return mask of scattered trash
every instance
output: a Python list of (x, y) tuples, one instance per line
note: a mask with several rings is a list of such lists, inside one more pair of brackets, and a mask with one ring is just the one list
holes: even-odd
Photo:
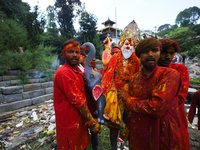
[[(32, 149), (36, 150), (38, 149), (42, 149), (41, 146), (45, 143), (52, 143), (56, 144), (56, 137), (55, 132), (56, 134), (55, 127), (56, 129), (55, 120), (55, 113), (53, 104), (53, 100), (49, 100), (44, 103), (44, 104), (32, 109), (15, 113), (16, 114), (11, 114), (4, 117), (1, 117), (0, 122), (0, 149), (4, 149), (6, 148), (11, 149), (14, 147), (18, 147), (18, 149)], [(42, 138), (40, 140), (36, 140), (37, 143), (32, 142), (32, 144), (27, 142), (33, 141), (31, 140), (35, 138), (38, 139), (38, 138)]]
[(38, 119), (38, 117), (35, 111), (34, 110), (31, 116), (32, 118), (33, 116), (33, 121), (37, 121)]
[(50, 120), (50, 122), (55, 123), (55, 115), (53, 115)]
[(17, 127), (17, 128), (23, 125), (23, 121), (21, 122), (15, 126)]

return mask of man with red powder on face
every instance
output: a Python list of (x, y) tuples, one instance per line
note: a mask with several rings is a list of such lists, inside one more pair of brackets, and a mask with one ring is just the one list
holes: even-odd
[(93, 133), (100, 133), (100, 125), (92, 116), (87, 106), (86, 98), (85, 97), (85, 93), (84, 82), (82, 77), (77, 66), (79, 64), (80, 50), (80, 46), (79, 42), (73, 40), (69, 40), (64, 43), (63, 57), (64, 56), (67, 62), (59, 68), (56, 72), (54, 79), (54, 106), (56, 119), (56, 123), (57, 145), (59, 150), (63, 149), (64, 150), (83, 150), (88, 146), (90, 142), (90, 138), (88, 128), (89, 127)]
[(136, 73), (130, 78), (129, 83), (129, 93), (125, 90), (121, 88), (118, 92), (119, 92), (119, 96), (126, 104), (128, 110), (131, 115), (127, 118), (126, 123), (126, 129), (130, 131), (129, 141), (130, 143), (129, 149), (132, 150), (179, 150), (182, 148), (181, 143), (181, 129), (179, 113), (178, 107), (178, 96), (182, 85), (181, 78), (180, 74), (176, 70), (166, 67), (161, 67), (157, 65), (160, 55), (160, 50), (161, 44), (157, 39), (153, 38), (144, 38), (138, 45), (135, 50), (136, 56), (140, 59), (142, 66), (142, 70)]
[(188, 92), (189, 84), (189, 75), (187, 67), (184, 65), (175, 63), (171, 63), (175, 55), (175, 52), (179, 52), (180, 50), (178, 43), (171, 39), (162, 39), (158, 40), (160, 41), (162, 45), (162, 49), (159, 61), (158, 60), (158, 65), (161, 66), (172, 68), (176, 70), (180, 73), (182, 80), (182, 87), (178, 97), (179, 111), (180, 118), (181, 124), (181, 141), (182, 149), (186, 150), (190, 150), (190, 146), (188, 130), (188, 124), (184, 107), (185, 100), (187, 96)]

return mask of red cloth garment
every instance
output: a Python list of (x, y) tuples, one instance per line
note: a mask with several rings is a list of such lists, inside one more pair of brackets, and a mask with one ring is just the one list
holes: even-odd
[(149, 76), (144, 75), (141, 70), (133, 75), (129, 82), (130, 90), (130, 96), (127, 97), (126, 104), (129, 111), (131, 111), (130, 126), (130, 150), (164, 150), (181, 149), (181, 129), (178, 105), (178, 97), (181, 87), (181, 79), (180, 75), (176, 70), (165, 67), (160, 67), (156, 66)]
[(65, 150), (82, 150), (86, 148), (89, 144), (90, 142), (90, 138), (88, 130), (88, 126), (86, 125), (86, 121), (81, 115), (78, 109), (85, 103), (86, 103), (85, 95), (84, 82), (82, 77), (80, 73), (72, 68), (71, 66), (66, 63), (58, 69), (54, 77), (54, 105), (56, 121), (56, 128), (57, 142), (58, 150), (64, 149)]
[(182, 80), (182, 86), (181, 90), (179, 94), (179, 112), (181, 124), (181, 137), (182, 143), (181, 141), (182, 149), (183, 150), (190, 150), (190, 142), (188, 130), (188, 122), (186, 117), (186, 113), (184, 107), (186, 97), (187, 97), (189, 85), (190, 85), (189, 79), (189, 75), (188, 70), (186, 66), (181, 64), (170, 63), (169, 67), (174, 69), (178, 71), (180, 73)]
[(193, 95), (189, 111), (188, 115), (188, 119), (191, 123), (192, 122), (196, 113), (196, 107), (198, 107), (198, 130), (200, 130), (200, 90), (196, 91)]

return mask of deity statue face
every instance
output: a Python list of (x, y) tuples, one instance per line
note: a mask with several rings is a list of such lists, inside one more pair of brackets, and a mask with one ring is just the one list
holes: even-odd
[(130, 39), (126, 39), (123, 44), (121, 48), (123, 57), (124, 59), (128, 59), (132, 54), (134, 52), (135, 52), (134, 44), (132, 40)]

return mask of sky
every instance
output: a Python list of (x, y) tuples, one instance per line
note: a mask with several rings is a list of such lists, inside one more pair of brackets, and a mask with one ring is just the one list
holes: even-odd
[[(156, 26), (157, 28), (160, 26), (165, 24), (169, 24), (173, 25), (175, 24), (175, 20), (178, 14), (182, 11), (190, 7), (196, 6), (200, 8), (200, 0), (145, 0), (79, 0), (84, 3), (85, 3), (85, 7), (87, 12), (94, 15), (98, 18), (98, 29), (101, 29), (105, 27), (102, 23), (109, 19), (117, 23), (113, 25), (113, 26), (123, 30), (132, 20), (135, 20), (140, 30), (150, 30), (154, 31)], [(54, 0), (22, 0), (23, 2), (27, 2), (31, 6), (33, 6), (38, 5), (42, 11), (46, 11), (46, 7), (49, 5), (54, 5)], [(77, 30), (79, 27), (78, 23), (78, 19), (77, 19), (74, 25)]]

